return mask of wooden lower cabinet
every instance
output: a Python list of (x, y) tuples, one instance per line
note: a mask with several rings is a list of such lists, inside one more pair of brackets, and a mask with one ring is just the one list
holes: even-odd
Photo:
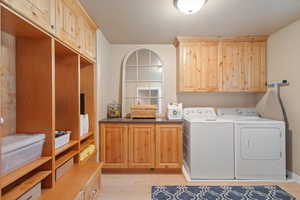
[(150, 124), (132, 124), (130, 125), (129, 126), (129, 168), (154, 168), (155, 166), (155, 126)]
[(101, 173), (99, 172), (89, 181), (84, 189), (84, 196), (85, 196), (84, 200), (97, 200), (99, 197), (100, 192), (101, 178)]
[(102, 124), (101, 129), (101, 159), (104, 163), (103, 167), (106, 168), (127, 168), (128, 166), (128, 128), (126, 124)]
[(173, 125), (166, 124), (162, 125), (157, 125), (156, 128), (156, 168), (181, 168), (182, 164), (182, 150), (183, 152), (182, 145), (183, 147), (182, 138), (182, 126), (180, 125)]
[(175, 168), (180, 169), (182, 166), (182, 123), (170, 123), (156, 124), (152, 123), (148, 124), (132, 123), (100, 123), (101, 129), (101, 138), (100, 142), (101, 146), (101, 153), (100, 160), (104, 163), (103, 168), (121, 168), (158, 169)]

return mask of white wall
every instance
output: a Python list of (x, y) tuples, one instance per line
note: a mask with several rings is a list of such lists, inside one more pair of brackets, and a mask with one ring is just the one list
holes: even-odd
[(290, 86), (281, 88), (281, 96), (287, 115), (290, 128), (288, 135), (288, 169), (300, 175), (300, 102), (300, 40), (300, 19), (298, 21), (286, 27), (271, 35), (268, 42), (268, 80), (281, 80), (286, 79), (290, 82)]
[(110, 62), (111, 50), (111, 45), (100, 30), (98, 30), (97, 33), (97, 86), (97, 97), (98, 101), (97, 108), (97, 119), (100, 119), (105, 118), (106, 114), (106, 107), (107, 103), (111, 101), (112, 97), (109, 89), (106, 88), (108, 88), (113, 84), (112, 80), (110, 76), (112, 74)]

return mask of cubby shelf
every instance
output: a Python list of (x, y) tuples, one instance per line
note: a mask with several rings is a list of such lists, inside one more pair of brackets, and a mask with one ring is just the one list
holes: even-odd
[(56, 156), (60, 154), (69, 149), (75, 145), (78, 144), (78, 141), (72, 140), (70, 142), (59, 148), (55, 150), (55, 154)]
[(44, 179), (51, 174), (51, 171), (40, 171), (28, 178), (23, 182), (18, 185), (8, 192), (2, 196), (2, 200), (9, 200), (16, 199), (22, 195), (24, 193), (40, 182)]
[(1, 188), (3, 188), (7, 186), (20, 178), (24, 176), (30, 172), (34, 170), (47, 162), (51, 160), (51, 157), (42, 157), (38, 159), (25, 165), (18, 169), (2, 177), (1, 178)]
[(80, 144), (80, 151), (82, 151), (87, 147), (92, 144), (94, 144), (94, 139), (92, 138), (90, 139), (88, 139), (84, 141)]
[(86, 134), (80, 137), (80, 141), (82, 141), (90, 137), (91, 136), (93, 136), (93, 132), (91, 131)]
[(62, 165), (70, 159), (79, 153), (80, 152), (76, 151), (72, 150), (73, 151), (70, 151), (65, 154), (57, 159), (55, 163), (55, 169), (56, 169)]

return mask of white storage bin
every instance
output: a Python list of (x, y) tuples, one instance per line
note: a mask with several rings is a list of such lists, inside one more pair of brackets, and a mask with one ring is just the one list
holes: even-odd
[(80, 136), (82, 136), (86, 135), (89, 131), (89, 119), (88, 114), (83, 114), (85, 115), (80, 115)]
[(3, 176), (12, 171), (24, 165), (41, 157), (43, 146), (45, 139), (45, 134), (14, 134), (16, 135), (7, 136), (2, 139), (1, 152), (1, 159), (0, 176)]
[(39, 183), (33, 187), (28, 191), (22, 195), (22, 196), (17, 199), (18, 200), (38, 200), (41, 195), (41, 183)]
[(68, 131), (67, 134), (60, 136), (55, 138), (55, 149), (57, 149), (68, 143), (69, 143), (70, 139), (70, 134), (72, 133)]

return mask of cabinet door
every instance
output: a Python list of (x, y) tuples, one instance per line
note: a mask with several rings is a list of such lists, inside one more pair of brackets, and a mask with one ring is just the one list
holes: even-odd
[(179, 46), (179, 70), (178, 74), (179, 80), (179, 92), (193, 92), (197, 91), (200, 92), (217, 91), (218, 89), (218, 42), (202, 42), (200, 43), (184, 44)]
[(245, 57), (245, 51), (246, 47), (244, 42), (225, 42), (221, 43), (221, 66), (222, 84), (221, 82), (222, 91), (231, 92), (237, 92), (244, 91), (245, 86), (244, 83), (244, 75), (245, 71), (244, 67)]
[(101, 176), (100, 169), (91, 179), (87, 184), (85, 187), (85, 196), (84, 200), (95, 200), (99, 199), (100, 190), (101, 180)]
[(246, 57), (245, 64), (245, 90), (249, 92), (262, 92), (266, 91), (266, 85), (265, 87), (266, 79), (266, 42), (253, 42), (251, 43), (247, 43), (245, 57)]
[(198, 45), (200, 44), (190, 44), (186, 45), (182, 45), (178, 48), (179, 52), (179, 63), (178, 78), (179, 78), (178, 82), (178, 86), (179, 92), (186, 92), (197, 91), (200, 85), (200, 72), (198, 68), (198, 62), (197, 58), (198, 54)]
[(182, 166), (182, 151), (183, 146), (182, 141), (182, 125), (170, 124), (163, 124), (161, 125), (157, 125), (156, 128), (156, 168), (181, 168)]
[(127, 168), (128, 166), (128, 128), (126, 124), (101, 124), (101, 159), (104, 163), (103, 167), (106, 168)]
[(65, 42), (73, 48), (78, 49), (80, 44), (79, 43), (79, 17), (80, 9), (78, 6), (77, 1), (71, 0), (57, 0), (56, 9), (56, 30), (57, 38), (58, 36), (61, 40)]
[(131, 124), (129, 127), (129, 167), (132, 168), (154, 168), (155, 166), (155, 134), (155, 126), (152, 124)]
[(2, 1), (33, 22), (50, 32), (54, 32), (55, 26), (54, 28), (55, 22), (55, 0), (2, 0)]
[(88, 57), (95, 58), (96, 54), (96, 29), (95, 29), (89, 25), (89, 24), (86, 19), (82, 17), (80, 20), (80, 52)]

